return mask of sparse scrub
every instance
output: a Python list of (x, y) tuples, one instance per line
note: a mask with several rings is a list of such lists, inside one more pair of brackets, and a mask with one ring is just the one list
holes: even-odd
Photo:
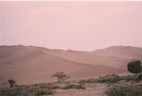
[(125, 96), (123, 90), (121, 90), (121, 87), (115, 86), (112, 87), (108, 90), (105, 92), (107, 96)]
[(31, 93), (28, 93), (27, 90), (26, 90), (22, 88), (18, 88), (20, 87), (16, 88), (4, 88), (0, 89), (0, 96), (31, 96)]
[(72, 83), (70, 84), (71, 83), (67, 84), (68, 85), (64, 86), (64, 89), (85, 89), (85, 88), (84, 84), (76, 83)]
[(138, 74), (134, 80), (134, 81), (138, 82), (142, 80), (142, 74)]
[(40, 89), (36, 91), (34, 95), (37, 96), (49, 95), (53, 95), (54, 91), (53, 93), (53, 90), (49, 89)]
[(142, 86), (134, 86), (130, 85), (127, 85), (123, 86), (113, 86), (105, 92), (107, 96), (142, 96)]
[(38, 88), (49, 89), (56, 89), (60, 87), (58, 86), (57, 86), (54, 84), (42, 84), (38, 86), (40, 87)]
[(122, 79), (118, 76), (114, 74), (110, 75), (108, 75), (100, 77), (98, 78), (100, 79), (96, 79), (96, 83), (115, 83), (121, 80)]
[(81, 84), (90, 83), (96, 83), (96, 79), (92, 79), (94, 78), (91, 79), (81, 80), (77, 83), (83, 83)]
[(136, 77), (136, 75), (127, 75), (125, 76), (120, 76), (121, 81), (122, 80), (125, 80), (126, 82), (134, 80)]
[(119, 81), (124, 80), (127, 82), (127, 81), (131, 81), (135, 79), (136, 77), (136, 75), (132, 75), (120, 76), (113, 74), (112, 75), (100, 76), (99, 78), (95, 79), (95, 78), (83, 80), (80, 80), (79, 83), (84, 83), (82, 84), (87, 83), (115, 83)]
[[(131, 83), (126, 81), (138, 81), (142, 80), (142, 74), (134, 75), (119, 76), (114, 74), (110, 75), (102, 76), (97, 79), (94, 78), (81, 80), (79, 81), (67, 81), (63, 83), (56, 83), (58, 82), (50, 83), (46, 83), (30, 85), (21, 85), (13, 87), (10, 87), (0, 88), (0, 96), (43, 96), (54, 95), (54, 94), (56, 91), (56, 89), (64, 90), (73, 89), (85, 89), (86, 86), (87, 88), (91, 85), (91, 87), (95, 87), (93, 86), (97, 84), (93, 84), (86, 84), (89, 83), (108, 83), (106, 84), (99, 84), (102, 85), (108, 85), (105, 87), (110, 88), (105, 92), (107, 96), (142, 96), (142, 85), (139, 84), (142, 82), (135, 82)], [(120, 82), (117, 81), (121, 81), (121, 82)], [(118, 83), (117, 83), (115, 82), (119, 82)], [(120, 80), (124, 80), (122, 81)]]
[(58, 87), (57, 86), (50, 84), (36, 84), (35, 85), (31, 85), (27, 86), (29, 85), (22, 86), (24, 85), (20, 86), (11, 88), (1, 88), (0, 91), (0, 96), (39, 96), (46, 95), (50, 95), (54, 94), (55, 91), (53, 90)]

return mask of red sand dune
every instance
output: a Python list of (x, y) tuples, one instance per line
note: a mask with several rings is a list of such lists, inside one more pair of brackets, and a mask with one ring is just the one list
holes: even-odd
[(52, 75), (56, 72), (60, 72), (62, 71), (68, 74), (73, 78), (70, 79), (76, 79), (93, 77), (101, 75), (112, 74), (120, 74), (126, 72), (126, 66), (128, 62), (132, 59), (141, 59), (142, 61), (142, 48), (130, 47), (122, 47), (117, 46), (95, 51), (93, 52), (80, 51), (66, 50), (61, 50), (49, 49), (40, 47), (28, 46), (24, 46), (21, 45), (17, 46), (0, 46), (0, 81), (5, 82), (9, 79), (14, 79), (16, 80), (18, 84), (24, 84), (39, 83), (43, 82), (54, 81), (55, 79), (56, 78), (51, 78), (51, 74)]
[(105, 49), (100, 49), (93, 52), (95, 55), (106, 56), (116, 57), (120, 58), (129, 59), (138, 59), (142, 60), (142, 48), (127, 46), (123, 47), (125, 46), (111, 46), (113, 47), (109, 47)]

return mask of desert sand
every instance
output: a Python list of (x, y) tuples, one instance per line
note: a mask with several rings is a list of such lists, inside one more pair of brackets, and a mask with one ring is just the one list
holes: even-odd
[(30, 84), (46, 82), (56, 81), (56, 78), (53, 78), (50, 76), (57, 72), (62, 72), (62, 71), (71, 76), (71, 80), (77, 79), (88, 78), (109, 74), (120, 74), (127, 73), (127, 69), (126, 67), (128, 62), (133, 59), (138, 59), (142, 60), (142, 48), (132, 47), (115, 46), (90, 52), (84, 51), (66, 50), (50, 49), (41, 47), (29, 46), (17, 45), (13, 45), (15, 46), (0, 46), (0, 79), (3, 83), (10, 79), (13, 79), (17, 81), (17, 84)]

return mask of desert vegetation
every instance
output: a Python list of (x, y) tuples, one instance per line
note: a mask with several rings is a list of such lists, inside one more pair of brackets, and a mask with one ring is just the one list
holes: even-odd
[(130, 62), (129, 62), (127, 66), (129, 72), (134, 73), (137, 75), (138, 74), (142, 72), (142, 68), (141, 61), (139, 60), (135, 60)]
[(58, 87), (52, 84), (35, 84), (33, 85), (21, 85), (14, 87), (10, 88), (12, 87), (8, 88), (1, 88), (0, 91), (0, 96), (39, 96), (48, 95), (52, 95), (54, 93), (54, 89), (55, 89)]
[(68, 79), (70, 78), (72, 78), (63, 72), (57, 72), (53, 75), (52, 76), (52, 77), (56, 77), (58, 80), (58, 82), (63, 82)]
[[(142, 68), (141, 66), (141, 62), (139, 61), (131, 61), (128, 65), (127, 67), (130, 72), (135, 74), (130, 75), (126, 75), (120, 76), (115, 74), (109, 75), (101, 76), (98, 78), (85, 79), (72, 81), (65, 81), (71, 77), (69, 76), (63, 72), (57, 72), (51, 77), (56, 77), (58, 81), (56, 82), (39, 84), (27, 85), (19, 85), (15, 86), (16, 82), (14, 79), (12, 79), (8, 80), (9, 86), (10, 87), (4, 87), (0, 88), (0, 96), (41, 96), (52, 95), (59, 96), (57, 95), (58, 93), (62, 94), (66, 94), (63, 92), (68, 92), (78, 90), (77, 92), (87, 92), (84, 90), (88, 90), (90, 92), (95, 91), (93, 92), (95, 93), (90, 93), (91, 94), (99, 94), (94, 92), (97, 91), (95, 92), (99, 92), (97, 88), (98, 87), (104, 86), (105, 90), (103, 88), (103, 91), (99, 93), (104, 94), (100, 96), (142, 96), (142, 86), (141, 82), (142, 80), (142, 76), (140, 68)], [(85, 94), (89, 94), (89, 93), (83, 93)], [(62, 90), (63, 91), (58, 91), (58, 90)], [(65, 90), (69, 90), (70, 91), (65, 91)], [(67, 96), (65, 95), (60, 95), (63, 96)], [(78, 96), (82, 96), (82, 95), (78, 95)], [(99, 84), (99, 86), (96, 85)], [(69, 94), (70, 94), (71, 93), (66, 93)], [(87, 96), (85, 95), (83, 95), (83, 96)], [(98, 96), (100, 95), (95, 95)], [(71, 95), (67, 95), (69, 96)], [(91, 88), (91, 91), (90, 90)], [(61, 93), (62, 92), (64, 93)]]
[[(142, 96), (142, 85), (141, 83), (137, 83), (139, 84), (137, 85), (138, 84), (133, 82), (138, 82), (142, 80), (142, 73), (141, 75), (142, 70), (141, 61), (139, 60), (135, 60), (130, 62), (129, 62), (127, 66), (128, 71), (132, 73), (135, 73), (135, 75), (131, 75), (123, 76), (120, 77), (120, 80), (124, 80), (128, 82), (126, 83), (122, 83), (121, 85), (121, 83), (113, 85), (105, 92), (107, 96)], [(131, 81), (129, 84), (128, 81)]]
[(10, 87), (14, 87), (14, 86), (16, 82), (16, 81), (11, 79), (9, 80), (8, 81), (8, 82), (10, 86)]
[[(98, 78), (95, 78), (87, 79), (76, 81), (69, 81), (59, 82), (45, 83), (41, 84), (25, 85), (19, 85), (11, 87), (0, 88), (0, 96), (39, 96), (54, 95), (58, 94), (58, 90), (62, 90), (63, 93), (66, 90), (71, 90), (73, 89), (78, 90), (79, 93), (81, 89), (82, 90), (88, 90), (88, 88), (94, 88), (98, 87), (95, 85), (100, 84), (107, 85), (106, 90), (105, 92), (104, 90), (104, 94), (108, 96), (142, 96), (142, 85), (138, 81), (141, 81), (142, 79), (140, 79), (141, 75), (137, 75), (140, 76), (139, 79), (140, 80), (136, 81), (135, 82), (137, 76), (135, 75), (118, 76), (118, 75), (113, 74), (111, 75), (102, 76)], [(100, 88), (103, 85), (99, 85)], [(95, 91), (97, 90), (93, 89), (91, 89)], [(84, 91), (81, 91), (82, 93)], [(70, 96), (69, 94), (68, 96)], [(138, 83), (135, 83), (136, 82)], [(103, 94), (103, 91), (102, 92)]]
[(77, 83), (69, 83), (65, 85), (63, 89), (66, 89), (64, 90), (69, 89), (85, 89), (85, 87), (83, 83), (79, 83), (75, 82)]
[(107, 96), (142, 96), (142, 85), (137, 86), (129, 85), (115, 85), (110, 88), (105, 92)]

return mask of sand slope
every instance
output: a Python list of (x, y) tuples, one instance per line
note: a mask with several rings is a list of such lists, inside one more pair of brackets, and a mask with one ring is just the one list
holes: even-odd
[(127, 46), (111, 46), (113, 47), (109, 47), (105, 49), (100, 49), (93, 52), (95, 55), (106, 56), (116, 57), (120, 58), (131, 59), (138, 59), (142, 60), (142, 48)]
[[(125, 72), (126, 72), (126, 68), (127, 62), (130, 60), (127, 58), (118, 58), (114, 56), (113, 57), (107, 56), (101, 54), (101, 55), (96, 54), (96, 52), (75, 51), (71, 50), (61, 50), (49, 49), (40, 47), (28, 46), (16, 45), (18, 46), (0, 46), (0, 81), (5, 82), (9, 79), (14, 79), (20, 84), (25, 84), (38, 83), (51, 81), (55, 81), (56, 79), (50, 77), (56, 72), (60, 72), (62, 71), (68, 74), (72, 77), (71, 79), (89, 78), (92, 77), (102, 75), (110, 74), (114, 73), (115, 74), (119, 74)], [(140, 55), (136, 56), (136, 54), (134, 55), (137, 59), (137, 57), (142, 56)]]

